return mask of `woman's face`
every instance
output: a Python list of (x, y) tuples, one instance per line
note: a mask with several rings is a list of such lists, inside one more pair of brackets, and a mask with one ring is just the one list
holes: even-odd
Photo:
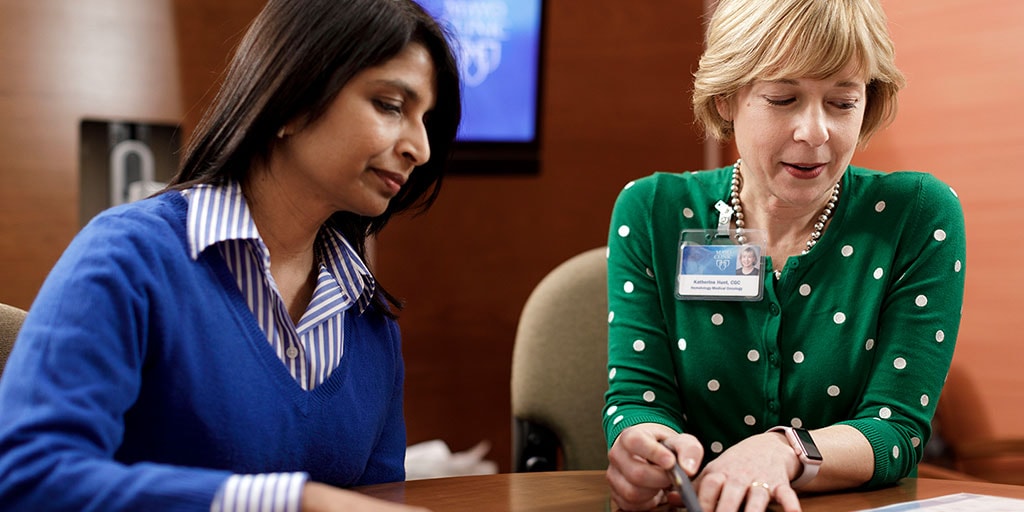
[(744, 181), (743, 200), (767, 201), (775, 207), (819, 208), (849, 164), (857, 145), (865, 110), (866, 83), (855, 66), (851, 65), (836, 75), (825, 79), (796, 78), (770, 81), (757, 80), (740, 89), (731, 100), (720, 100), (717, 107), (724, 118), (733, 121), (735, 139), (742, 161), (741, 170)]
[(752, 251), (742, 251), (740, 257), (740, 263), (743, 268), (749, 268), (753, 266), (755, 257)]
[(296, 182), (304, 204), (316, 208), (319, 216), (345, 211), (371, 217), (382, 214), (416, 167), (427, 162), (431, 156), (424, 119), (434, 106), (436, 98), (435, 69), (429, 53), (422, 45), (413, 43), (392, 59), (379, 66), (365, 69), (357, 74), (342, 88), (325, 113), (315, 122), (284, 138), (275, 157), (276, 168), (271, 172), (286, 171), (284, 179)]

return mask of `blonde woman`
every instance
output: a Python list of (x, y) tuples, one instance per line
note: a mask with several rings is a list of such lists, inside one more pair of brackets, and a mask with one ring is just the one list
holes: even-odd
[[(692, 477), (703, 509), (761, 511), (774, 501), (788, 512), (800, 511), (797, 490), (824, 491), (885, 485), (913, 474), (930, 434), (930, 423), (955, 347), (964, 287), (965, 242), (962, 208), (954, 191), (934, 177), (920, 172), (880, 172), (850, 165), (856, 150), (893, 117), (903, 78), (897, 68), (884, 14), (878, 0), (720, 0), (708, 26), (706, 49), (695, 76), (693, 102), (697, 117), (711, 136), (734, 139), (741, 159), (728, 167), (699, 173), (657, 174), (627, 184), (616, 203), (609, 236), (609, 386), (603, 418), (610, 453), (607, 475), (614, 501), (625, 510), (648, 510), (664, 502), (680, 503), (665, 473), (677, 460)], [(764, 262), (763, 295), (756, 300), (715, 300), (679, 296), (680, 235), (694, 230), (727, 235), (738, 245), (760, 241)]]

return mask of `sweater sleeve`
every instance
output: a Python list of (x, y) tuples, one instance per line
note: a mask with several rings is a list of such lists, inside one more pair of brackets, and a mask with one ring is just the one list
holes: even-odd
[(609, 385), (602, 421), (609, 449), (619, 434), (627, 427), (643, 423), (658, 423), (682, 432), (682, 415), (679, 394), (674, 381), (673, 361), (656, 279), (673, 278), (654, 275), (652, 227), (650, 221), (656, 178), (649, 177), (631, 183), (621, 192), (613, 210), (608, 241), (608, 272), (609, 330), (608, 367)]
[(858, 408), (850, 420), (841, 422), (859, 429), (870, 442), (874, 451), (875, 471), (867, 486), (883, 485), (910, 475), (923, 455), (923, 448), (931, 432), (930, 424), (952, 358), (961, 316), (964, 288), (964, 272), (966, 245), (962, 208), (953, 190), (932, 176), (919, 173), (916, 194), (908, 199), (913, 202), (892, 266), (892, 280), (881, 309), (875, 348), (875, 362)]
[(150, 295), (155, 291), (145, 276), (152, 273), (148, 264), (159, 257), (160, 238), (175, 235), (121, 212), (98, 217), (75, 238), (46, 279), (24, 323), (0, 383), (0, 503), (10, 510), (125, 511), (131, 510), (208, 511), (218, 488), (229, 476), (229, 472), (149, 463), (121, 464), (114, 459), (124, 434), (124, 415), (138, 396), (145, 359)]

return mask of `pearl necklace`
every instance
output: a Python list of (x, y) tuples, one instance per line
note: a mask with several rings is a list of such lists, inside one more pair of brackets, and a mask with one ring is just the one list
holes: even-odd
[[(736, 227), (736, 239), (741, 245), (745, 245), (748, 240), (744, 232), (745, 223), (743, 210), (740, 199), (741, 179), (740, 173), (741, 159), (738, 159), (733, 166), (731, 185), (730, 202), (734, 212)], [(840, 183), (838, 182), (834, 185), (831, 197), (814, 225), (814, 230), (811, 234), (801, 254), (807, 254), (820, 238), (827, 222), (831, 216), (838, 201), (840, 190)], [(781, 277), (782, 269), (773, 271), (776, 279)]]

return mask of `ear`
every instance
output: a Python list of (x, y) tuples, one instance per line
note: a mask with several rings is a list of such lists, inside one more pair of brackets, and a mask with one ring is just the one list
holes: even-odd
[(716, 108), (720, 116), (726, 121), (731, 122), (733, 121), (732, 114), (732, 103), (730, 99), (722, 96), (716, 96), (714, 99)]

